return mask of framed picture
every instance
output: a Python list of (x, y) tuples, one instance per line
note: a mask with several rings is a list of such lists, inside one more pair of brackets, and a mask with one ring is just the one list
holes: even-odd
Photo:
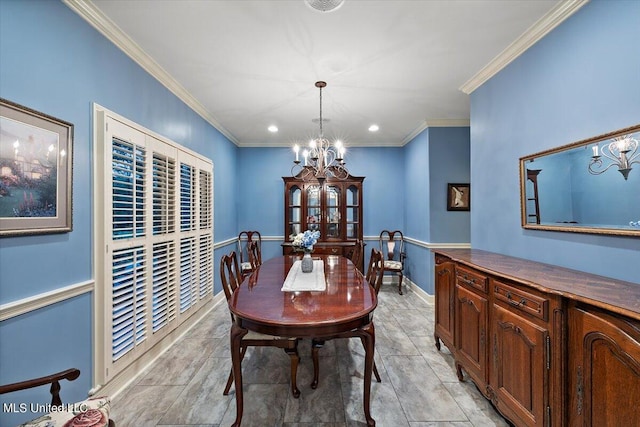
[(0, 98), (0, 236), (10, 236), (68, 232), (72, 230), (72, 151), (73, 125), (64, 121)]
[(448, 183), (447, 200), (447, 211), (470, 211), (470, 183)]

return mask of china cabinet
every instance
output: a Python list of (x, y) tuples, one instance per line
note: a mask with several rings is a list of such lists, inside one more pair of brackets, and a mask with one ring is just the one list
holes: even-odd
[[(363, 177), (349, 176), (343, 180), (328, 178), (321, 184), (317, 181), (307, 181), (294, 177), (283, 177), (284, 185), (284, 221), (285, 241), (283, 245), (283, 255), (291, 254), (294, 250), (290, 243), (290, 236), (307, 230), (320, 231), (320, 238), (314, 248), (314, 253), (340, 255), (347, 256), (353, 251), (357, 240), (362, 240), (363, 236), (362, 212), (363, 206)], [(363, 267), (361, 262), (359, 268)]]
[(435, 344), (438, 349), (444, 343), (453, 355), (458, 376), (461, 381), (467, 376), (505, 417), (518, 426), (605, 426), (640, 425), (640, 412), (636, 409), (640, 397), (640, 285), (555, 266), (474, 249), (435, 250)]

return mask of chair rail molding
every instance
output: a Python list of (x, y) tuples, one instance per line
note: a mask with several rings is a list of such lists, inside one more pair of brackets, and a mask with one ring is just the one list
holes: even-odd
[(0, 305), (0, 321), (2, 321), (69, 299), (93, 291), (95, 284), (95, 280), (86, 281), (42, 293)]

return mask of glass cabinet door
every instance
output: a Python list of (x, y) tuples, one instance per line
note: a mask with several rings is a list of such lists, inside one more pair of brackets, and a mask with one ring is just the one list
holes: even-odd
[(359, 235), (360, 220), (359, 215), (359, 189), (355, 186), (348, 186), (346, 193), (346, 239), (357, 239)]
[(296, 186), (290, 187), (289, 199), (290, 203), (288, 207), (289, 212), (288, 213), (289, 222), (288, 225), (288, 236), (292, 235), (296, 235), (302, 231), (302, 216), (301, 212), (302, 208), (301, 199), (302, 192), (300, 188)]
[(326, 238), (341, 238), (341, 231), (340, 227), (341, 215), (340, 210), (341, 190), (339, 186), (333, 185), (326, 185), (325, 189), (326, 199), (325, 203), (326, 211), (326, 233), (325, 231)]
[(321, 208), (320, 187), (317, 185), (311, 185), (306, 187), (306, 215), (307, 215), (306, 219), (307, 229), (314, 231), (319, 230), (320, 225), (321, 221)]

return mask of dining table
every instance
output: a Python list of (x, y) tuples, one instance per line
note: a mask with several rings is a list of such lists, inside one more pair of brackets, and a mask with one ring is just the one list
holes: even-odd
[(233, 426), (240, 426), (243, 412), (243, 395), (241, 361), (241, 338), (250, 331), (283, 337), (306, 338), (319, 341), (344, 336), (360, 337), (364, 345), (365, 355), (363, 403), (365, 419), (368, 426), (376, 426), (370, 412), (370, 395), (375, 343), (375, 330), (373, 320), (373, 312), (377, 305), (377, 298), (375, 290), (351, 261), (345, 257), (332, 255), (314, 255), (314, 273), (301, 273), (299, 269), (300, 257), (294, 254), (267, 259), (238, 286), (229, 299), (229, 307), (234, 319), (230, 333), (230, 346), (235, 387), (236, 419)]

